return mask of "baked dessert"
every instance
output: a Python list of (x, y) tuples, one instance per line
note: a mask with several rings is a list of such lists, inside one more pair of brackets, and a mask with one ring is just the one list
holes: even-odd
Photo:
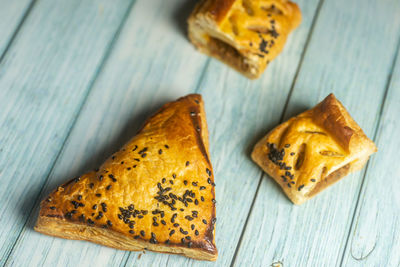
[(214, 57), (229, 65), (249, 78), (254, 79), (259, 77), (267, 66), (281, 51), (290, 32), (296, 28), (301, 22), (301, 14), (300, 10), (296, 4), (287, 0), (202, 0), (195, 8), (188, 20), (189, 28), (188, 33), (191, 41), (201, 52)]
[(323, 101), (313, 108), (281, 124), (270, 132), (256, 144), (252, 153), (252, 159), (281, 186), (283, 190), (292, 202), (296, 204), (301, 204), (348, 174), (362, 168), (368, 160), (370, 155), (377, 151), (375, 144), (368, 138), (342, 105), (331, 93)]
[(129, 142), (102, 164), (100, 168), (73, 179), (59, 187), (41, 202), (41, 207), (35, 230), (42, 233), (63, 238), (85, 240), (119, 249), (136, 251), (146, 249), (159, 252), (181, 254), (195, 259), (212, 261), (217, 259), (217, 251), (214, 238), (216, 218), (214, 180), (209, 154), (208, 132), (203, 102), (200, 95), (190, 95), (167, 104), (148, 120), (140, 131)]

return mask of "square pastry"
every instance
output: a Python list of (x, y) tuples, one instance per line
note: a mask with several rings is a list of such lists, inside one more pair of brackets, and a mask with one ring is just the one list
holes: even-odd
[(300, 10), (296, 4), (287, 0), (204, 0), (199, 3), (189, 18), (189, 38), (194, 45), (202, 52), (218, 59), (229, 65), (249, 78), (254, 79), (259, 77), (271, 60), (273, 60), (282, 50), (288, 36), (290, 32), (296, 28), (301, 22), (301, 14)]
[(359, 126), (351, 117), (342, 104), (331, 94), (313, 108), (298, 115), (281, 124), (270, 132), (256, 144), (252, 153), (252, 159), (281, 186), (283, 190), (292, 202), (296, 204), (301, 204), (350, 173), (361, 169), (368, 160), (370, 155), (377, 151), (375, 144), (367, 137)]

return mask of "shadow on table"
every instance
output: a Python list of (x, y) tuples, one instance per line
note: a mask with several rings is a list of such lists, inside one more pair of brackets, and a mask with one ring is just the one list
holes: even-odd
[(195, 6), (199, 1), (197, 0), (185, 0), (187, 1), (183, 1), (182, 5), (177, 8), (173, 15), (174, 25), (175, 23), (176, 27), (181, 34), (187, 38), (187, 20), (193, 10)]

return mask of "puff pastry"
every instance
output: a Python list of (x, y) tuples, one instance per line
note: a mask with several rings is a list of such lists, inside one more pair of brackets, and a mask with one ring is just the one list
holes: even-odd
[(70, 239), (86, 240), (119, 249), (136, 251), (145, 249), (160, 252), (181, 254), (199, 260), (216, 260), (217, 252), (214, 236), (216, 218), (214, 180), (209, 154), (208, 131), (202, 99), (200, 95), (190, 95), (165, 105), (145, 123), (144, 127), (129, 142), (102, 164), (100, 168), (73, 179), (59, 187), (41, 202), (41, 207), (35, 230), (45, 234)]
[(350, 173), (361, 169), (368, 160), (370, 155), (377, 151), (375, 144), (368, 138), (342, 105), (332, 93), (312, 109), (292, 118), (278, 126), (270, 132), (256, 144), (252, 153), (252, 159), (279, 184), (292, 202), (299, 205)]
[(297, 27), (301, 21), (301, 14), (300, 10), (296, 4), (287, 0), (204, 0), (198, 4), (191, 15), (188, 20), (189, 28), (189, 38), (194, 45), (202, 52), (218, 59), (229, 65), (249, 78), (254, 79), (259, 77), (271, 60), (272, 60), (280, 53), (283, 48), (289, 33)]

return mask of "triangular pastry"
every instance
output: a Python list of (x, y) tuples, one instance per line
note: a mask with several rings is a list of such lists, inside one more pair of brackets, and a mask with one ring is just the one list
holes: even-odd
[(300, 10), (296, 4), (287, 0), (202, 0), (195, 8), (188, 20), (189, 28), (189, 38), (194, 45), (202, 52), (218, 59), (229, 65), (249, 78), (254, 79), (259, 77), (267, 66), (282, 50), (288, 36), (301, 22), (301, 14)]
[(86, 240), (119, 249), (136, 251), (145, 249), (160, 252), (181, 254), (198, 260), (216, 260), (217, 256), (214, 235), (216, 218), (214, 180), (209, 154), (208, 133), (205, 113), (201, 95), (189, 95), (165, 105), (147, 121), (139, 133), (101, 165), (99, 169), (87, 173), (66, 183), (58, 188), (42, 201), (39, 217), (35, 227), (36, 231), (50, 235), (70, 239)]
[(368, 138), (342, 105), (332, 93), (312, 109), (292, 118), (278, 126), (270, 132), (256, 144), (252, 153), (252, 159), (279, 184), (293, 203), (300, 204), (307, 200), (350, 173), (361, 169), (368, 160), (370, 155), (377, 151), (375, 144)]

